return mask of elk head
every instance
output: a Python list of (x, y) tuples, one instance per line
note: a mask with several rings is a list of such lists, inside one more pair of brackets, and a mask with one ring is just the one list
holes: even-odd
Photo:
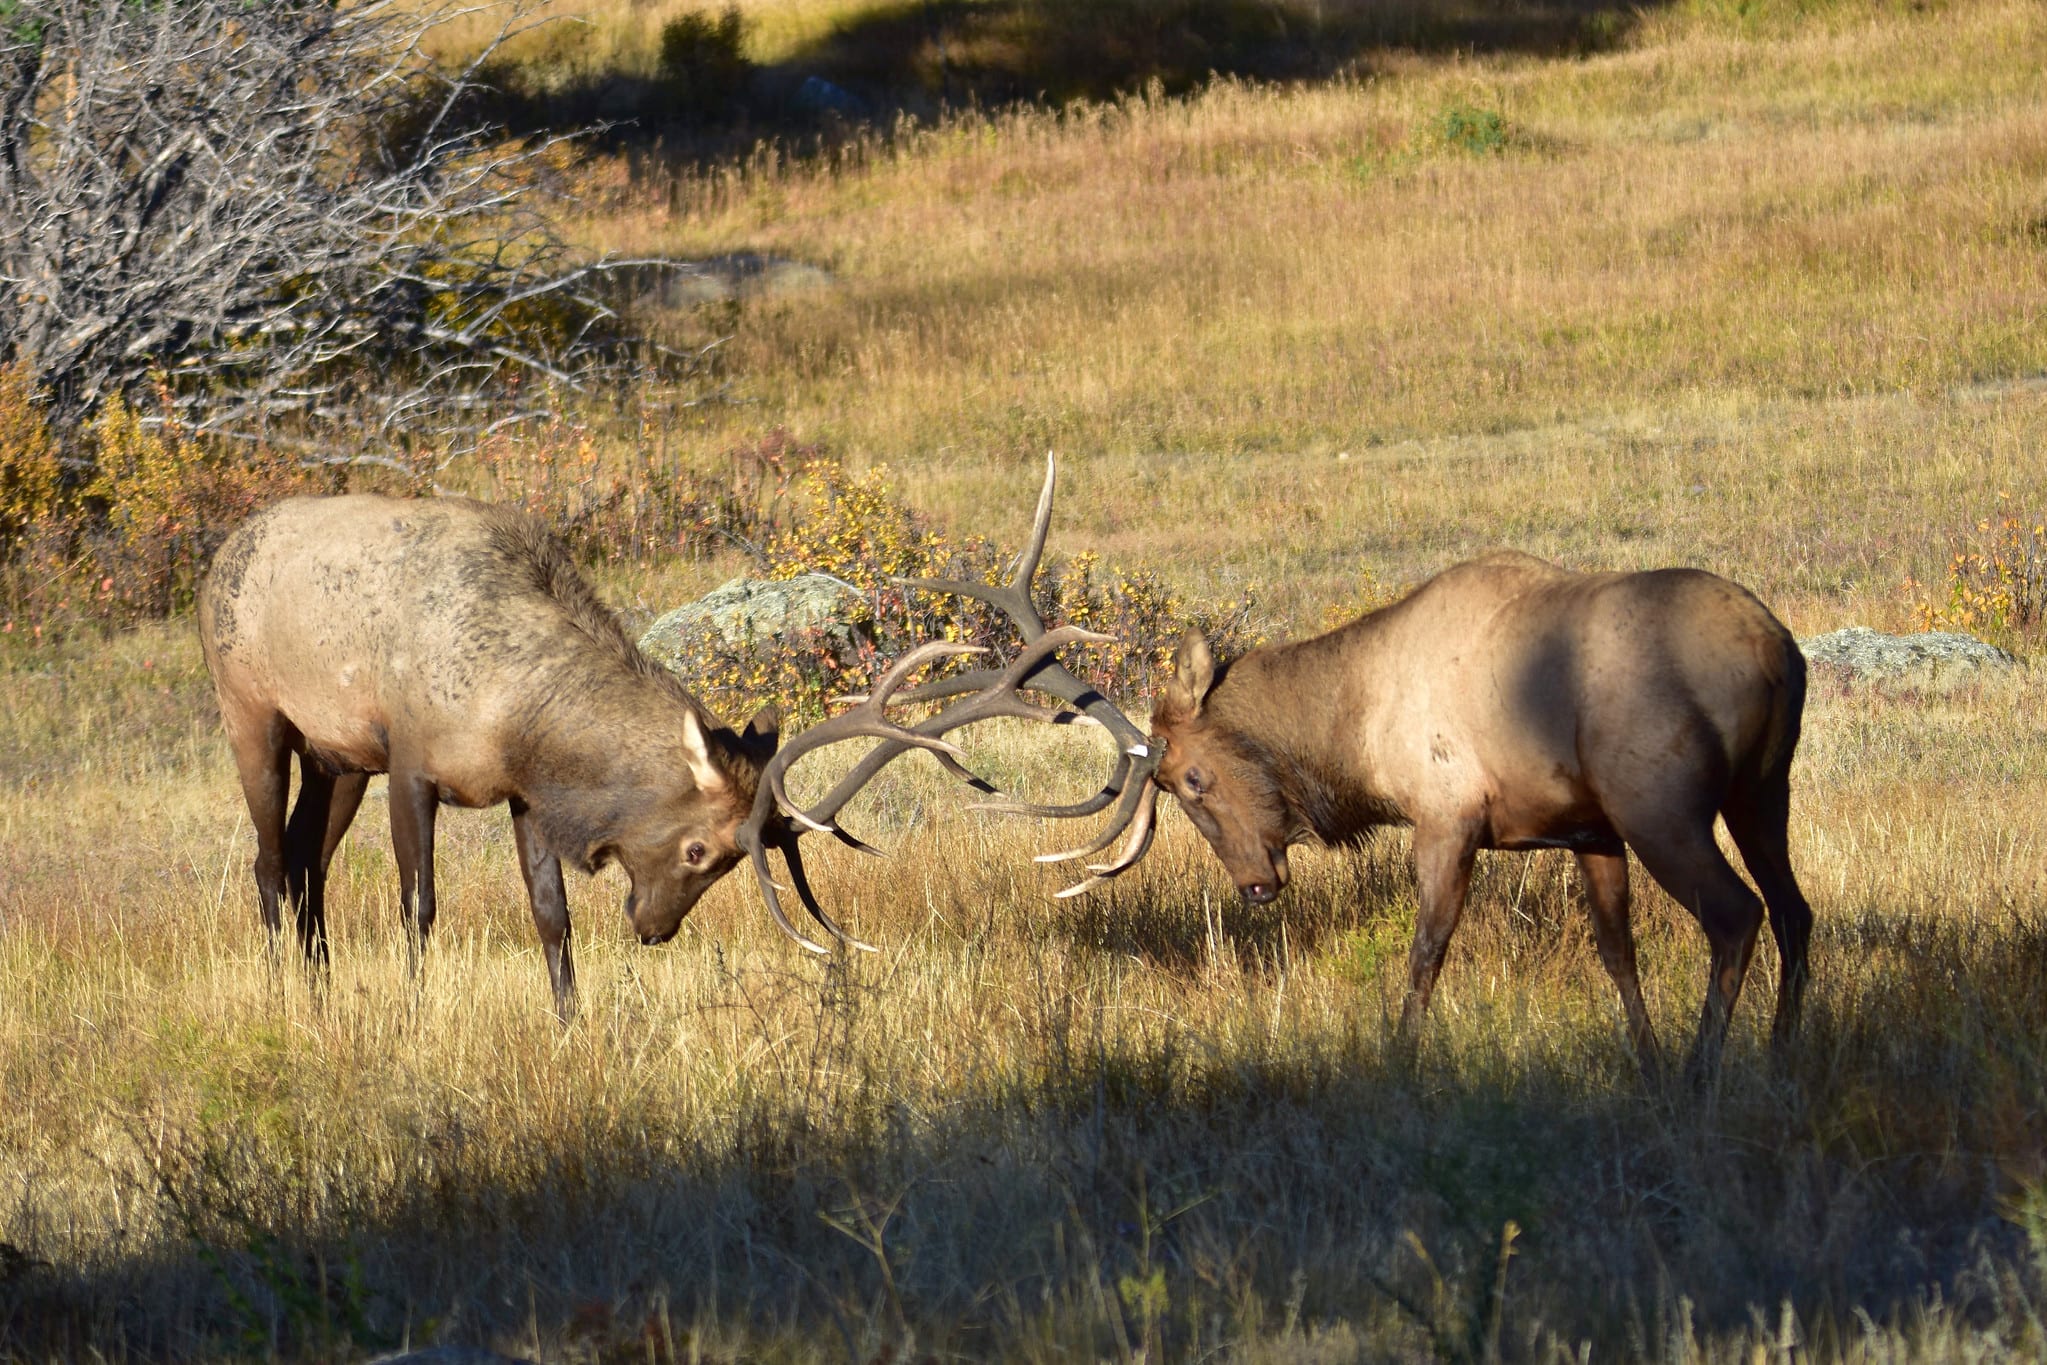
[(755, 807), (760, 774), (775, 755), (779, 741), (779, 713), (774, 706), (763, 707), (741, 732), (707, 727), (694, 711), (685, 711), (680, 751), (693, 783), (634, 817), (612, 850), (631, 882), (624, 911), (643, 944), (669, 942), (703, 893), (748, 854), (739, 834)]
[(1275, 899), (1288, 881), (1287, 849), (1291, 827), (1287, 809), (1270, 777), (1239, 736), (1208, 713), (1206, 704), (1217, 681), (1217, 668), (1207, 640), (1191, 627), (1183, 634), (1174, 658), (1174, 673), (1156, 700), (1151, 720), (1154, 741), (1162, 750), (1154, 779), (1160, 788), (1173, 794), (1190, 820), (1218, 856), (1246, 902), (1260, 905)]

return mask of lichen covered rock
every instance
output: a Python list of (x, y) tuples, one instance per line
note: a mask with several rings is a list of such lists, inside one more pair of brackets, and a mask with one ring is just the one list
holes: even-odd
[(802, 631), (822, 630), (840, 646), (852, 646), (858, 631), (851, 618), (859, 595), (850, 585), (827, 575), (811, 574), (785, 580), (733, 579), (697, 601), (679, 607), (658, 618), (639, 639), (640, 647), (656, 659), (674, 668), (684, 655), (685, 642), (709, 632), (726, 643), (741, 646), (765, 642)]
[(1900, 637), (1857, 625), (1798, 641), (1809, 661), (1842, 681), (1886, 682), (1918, 687), (1949, 687), (1965, 681), (2008, 673), (2024, 665), (2006, 650), (1959, 632), (1924, 632)]

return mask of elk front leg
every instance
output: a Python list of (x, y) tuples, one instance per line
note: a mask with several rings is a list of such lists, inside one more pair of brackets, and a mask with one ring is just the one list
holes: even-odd
[(521, 870), (527, 887), (532, 914), (542, 945), (553, 988), (557, 1017), (566, 1024), (575, 1013), (575, 986), (571, 947), (571, 928), (560, 861), (542, 842), (536, 823), (530, 817), (529, 807), (516, 800), (512, 804), (513, 826)]
[(1661, 1055), (1641, 992), (1630, 918), (1630, 898), (1626, 855), (1584, 851), (1576, 855), (1585, 886), (1596, 943), (1602, 962), (1619, 991), (1632, 1044), (1645, 1076), (1652, 1078), (1661, 1073)]
[(389, 778), (389, 798), (392, 840), (400, 874), (401, 914), (407, 925), (410, 961), (417, 972), (436, 913), (433, 861), (434, 830), (438, 801), (437, 783), (419, 772), (394, 765)]
[(1417, 823), (1413, 839), (1420, 905), (1410, 957), (1410, 982), (1401, 1017), (1400, 1034), (1410, 1042), (1416, 1039), (1451, 937), (1460, 918), (1467, 897), (1478, 841), (1475, 829), (1464, 823), (1438, 825)]

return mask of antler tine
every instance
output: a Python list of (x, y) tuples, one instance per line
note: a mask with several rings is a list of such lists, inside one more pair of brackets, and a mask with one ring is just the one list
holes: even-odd
[[(973, 811), (1051, 819), (1077, 818), (1096, 813), (1113, 803), (1123, 792), (1131, 760), (1128, 755), (1120, 755), (1103, 787), (1092, 795), (1075, 802), (1063, 804), (1044, 804), (1005, 799), (970, 803), (966, 808)], [(1002, 795), (992, 788), (981, 785), (993, 795)]]
[[(925, 703), (987, 689), (999, 679), (1004, 670), (993, 668), (981, 668), (930, 681), (898, 692), (893, 700), (900, 703)], [(1103, 725), (1100, 720), (1082, 710), (1048, 710), (1042, 718), (1054, 724)], [(839, 698), (845, 702), (866, 700), (866, 693)], [(1024, 682), (1022, 686), (1039, 690), (1053, 691), (1050, 687), (1039, 689), (1037, 683), (1033, 680)], [(1061, 696), (1062, 701), (1071, 700)]]
[(1099, 851), (1114, 842), (1132, 822), (1138, 806), (1144, 801), (1151, 784), (1146, 781), (1141, 783), (1126, 785), (1120, 795), (1116, 810), (1104, 827), (1090, 843), (1072, 850), (1039, 854), (1032, 860), (1041, 863), (1071, 861)]
[(1036, 615), (1034, 605), (1028, 603), (1029, 587), (1041, 560), (1051, 521), (1056, 470), (1056, 459), (1048, 449), (1046, 478), (1034, 513), (1033, 528), (1026, 546), (1016, 560), (1013, 582), (1021, 587), (1032, 614)]
[(1019, 628), (1026, 643), (1034, 642), (1045, 630), (1044, 622), (1030, 596), (1030, 585), (1039, 567), (1050, 525), (1056, 476), (1056, 458), (1048, 451), (1046, 475), (1034, 516), (1033, 529), (1024, 549), (1013, 563), (1009, 581), (1001, 584), (983, 584), (959, 580), (907, 577), (893, 579), (900, 586), (972, 597), (1004, 611)]
[(871, 705), (883, 710), (909, 675), (934, 659), (965, 654), (988, 652), (986, 647), (948, 641), (929, 641), (918, 645), (893, 664), (875, 684), (871, 692), (862, 698), (863, 706)]
[(812, 891), (801, 857), (796, 837), (793, 833), (779, 845), (790, 873), (791, 881), (800, 901), (808, 913), (835, 938), (858, 950), (876, 953), (876, 948), (848, 934), (822, 907)]
[(761, 832), (751, 820), (740, 831), (739, 841), (749, 854), (765, 904), (777, 926), (792, 940), (804, 949), (819, 955), (829, 955), (830, 950), (808, 938), (795, 928), (782, 909), (766, 856), (766, 846), (761, 837)]
[(1088, 865), (1091, 876), (1081, 882), (1054, 894), (1055, 899), (1069, 898), (1086, 892), (1120, 875), (1139, 862), (1149, 849), (1156, 827), (1155, 818), (1159, 789), (1147, 780), (1144, 784), (1144, 795), (1130, 827), (1130, 837), (1116, 858), (1109, 863)]

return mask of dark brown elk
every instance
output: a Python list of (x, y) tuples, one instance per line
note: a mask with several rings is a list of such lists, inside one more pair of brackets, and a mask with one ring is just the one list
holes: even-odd
[[(1184, 637), (1152, 717), (1159, 787), (1175, 796), (1250, 903), (1271, 901), (1288, 883), (1288, 847), (1306, 840), (1346, 845), (1381, 824), (1411, 825), (1420, 903), (1401, 1024), (1411, 1037), (1423, 1015), (1465, 900), (1478, 850), (1572, 849), (1584, 879), (1598, 952), (1619, 990), (1632, 1040), (1645, 1066), (1654, 1067), (1657, 1047), (1639, 987), (1629, 912), (1627, 849), (1706, 932), (1712, 961), (1691, 1069), (1713, 1070), (1767, 908), (1781, 963), (1774, 1035), (1780, 1043), (1793, 1031), (1805, 982), (1812, 917), (1787, 855), (1790, 773), (1805, 695), (1805, 661), (1788, 631), (1746, 590), (1708, 573), (1680, 568), (1628, 574), (1570, 573), (1526, 555), (1503, 552), (1444, 571), (1399, 602), (1315, 639), (1255, 650), (1219, 665), (1198, 633)], [(1722, 818), (1763, 899), (1735, 872), (1715, 842), (1715, 817)]]
[[(1122, 757), (1101, 795), (1072, 807), (998, 806), (1040, 815), (1078, 815), (1118, 800), (1118, 815), (1090, 847), (1045, 858), (1084, 857), (1129, 830), (1122, 852), (1061, 896), (1080, 893), (1136, 865), (1151, 841), (1157, 793), (1171, 791), (1250, 903), (1271, 902), (1288, 883), (1288, 847), (1306, 841), (1351, 845), (1383, 825), (1411, 825), (1420, 903), (1402, 1018), (1403, 1037), (1415, 1036), (1464, 904), (1478, 850), (1571, 849), (1585, 882), (1598, 952), (1619, 989), (1632, 1041), (1646, 1069), (1657, 1067), (1657, 1045), (1639, 986), (1629, 911), (1628, 849), (1703, 927), (1711, 948), (1710, 974), (1691, 1066), (1696, 1075), (1713, 1070), (1767, 909), (1781, 964), (1774, 1034), (1780, 1044), (1793, 1032), (1805, 983), (1812, 917), (1788, 858), (1789, 773), (1801, 726), (1805, 661), (1788, 631), (1749, 592), (1712, 574), (1679, 568), (1632, 574), (1573, 574), (1523, 554), (1500, 553), (1446, 570), (1395, 604), (1314, 639), (1256, 650), (1222, 665), (1193, 630), (1179, 644), (1172, 678), (1154, 702), (1151, 737), (1090, 709), (1116, 732)], [(1052, 484), (1049, 470), (1025, 566), (1006, 588), (929, 581), (921, 587), (976, 595), (1004, 606), (1029, 638), (1044, 628), (1023, 590), (1047, 532)], [(1715, 842), (1715, 818), (1723, 819), (1763, 898), (1735, 873)]]
[[(994, 714), (1073, 718), (1030, 705), (1014, 691), (1020, 677), (1111, 712), (1054, 661), (1056, 649), (1093, 637), (1076, 630), (1038, 632), (1011, 664), (940, 684), (942, 695), (971, 694), (907, 730), (885, 716), (913, 671), (966, 647), (939, 643), (916, 648), (883, 677), (869, 700), (778, 747), (777, 716), (767, 709), (738, 731), (721, 724), (669, 672), (637, 650), (543, 526), (516, 511), (461, 499), (404, 500), (362, 495), (286, 500), (250, 518), (219, 550), (199, 598), (200, 635), (257, 839), (255, 874), (263, 919), (275, 940), (288, 899), (307, 959), (326, 963), (324, 884), (330, 861), (374, 773), (388, 773), (392, 840), (413, 944), (422, 947), (436, 916), (433, 858), (437, 806), (510, 805), (517, 852), (560, 1013), (572, 1009), (574, 981), (562, 863), (587, 871), (616, 861), (631, 881), (624, 911), (644, 943), (666, 942), (708, 886), (749, 857), (775, 922), (806, 949), (827, 950), (794, 930), (779, 903), (766, 851), (780, 849), (801, 903), (833, 937), (861, 949), (815, 902), (796, 846), (805, 830), (827, 830), (854, 847), (866, 847), (831, 822), (859, 788), (897, 754), (922, 747), (965, 777), (945, 732)], [(821, 803), (799, 810), (783, 788), (789, 765), (826, 744), (863, 735), (883, 741)], [(299, 756), (300, 791), (287, 817), (291, 757)]]

